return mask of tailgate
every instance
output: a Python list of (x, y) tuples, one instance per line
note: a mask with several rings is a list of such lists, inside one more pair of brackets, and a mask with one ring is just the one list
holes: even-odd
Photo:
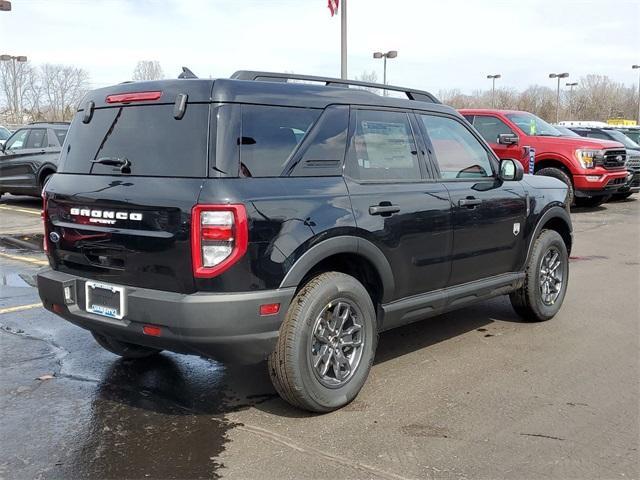
[(103, 282), (185, 293), (191, 293), (195, 290), (192, 271), (190, 240), (190, 223), (191, 209), (197, 200), (202, 180), (183, 178), (164, 179), (160, 178), (92, 176), (86, 175), (58, 174), (47, 185), (47, 213), (48, 231), (57, 233), (58, 242), (49, 241), (50, 254), (57, 270)]

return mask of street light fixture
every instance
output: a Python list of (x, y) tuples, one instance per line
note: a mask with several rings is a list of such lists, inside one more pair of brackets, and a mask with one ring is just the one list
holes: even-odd
[[(640, 127), (640, 73), (639, 71), (638, 90), (638, 121), (637, 123)], [(636, 64), (634, 64), (633, 66), (632, 64), (632, 69), (640, 69), (640, 65)]]
[(573, 88), (577, 86), (579, 82), (567, 82), (569, 83), (564, 84), (570, 88), (569, 99), (569, 116), (572, 117), (572, 113), (573, 93)]
[(559, 121), (559, 117), (560, 99), (560, 83), (561, 79), (569, 77), (569, 73), (565, 72), (563, 73), (553, 73), (549, 74), (549, 78), (557, 78), (557, 94), (556, 117), (556, 125)]
[(492, 81), (492, 108), (495, 108), (495, 80), (501, 78), (501, 74), (496, 74), (492, 75), (487, 75), (487, 79), (491, 79)]
[[(387, 78), (386, 70), (387, 72), (387, 59), (397, 58), (398, 52), (394, 50), (392, 50), (385, 53), (379, 52), (373, 52), (373, 59), (377, 59), (384, 58), (383, 77), (383, 84), (386, 85), (387, 83), (386, 76)], [(386, 90), (385, 93), (386, 96)]]

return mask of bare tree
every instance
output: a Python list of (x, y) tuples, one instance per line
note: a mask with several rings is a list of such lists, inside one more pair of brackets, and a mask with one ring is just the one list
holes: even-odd
[[(373, 83), (378, 83), (378, 78), (376, 72), (372, 70), (371, 72), (364, 70), (360, 75), (356, 76), (355, 80), (364, 82)], [(365, 90), (370, 91), (377, 94), (381, 94), (382, 93), (379, 89), (375, 88), (365, 87), (360, 87)]]
[(47, 106), (45, 116), (48, 120), (55, 121), (70, 120), (74, 113), (78, 104), (86, 93), (88, 89), (88, 73), (82, 69), (69, 66), (46, 64), (41, 67), (41, 78), (43, 89), (43, 95), (47, 102)]
[(144, 60), (138, 62), (134, 70), (133, 75), (133, 81), (158, 80), (164, 78), (164, 74), (159, 62), (154, 60), (155, 61), (148, 60)]
[(28, 105), (32, 86), (37, 83), (37, 73), (29, 62), (3, 61), (0, 64), (0, 92), (6, 104), (6, 108), (8, 115), (12, 122), (17, 124), (24, 123), (25, 105)]

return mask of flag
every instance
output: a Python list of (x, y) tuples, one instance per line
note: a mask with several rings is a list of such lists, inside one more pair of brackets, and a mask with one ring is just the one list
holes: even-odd
[(328, 0), (328, 7), (331, 13), (331, 15), (332, 17), (337, 14), (339, 5), (339, 0)]

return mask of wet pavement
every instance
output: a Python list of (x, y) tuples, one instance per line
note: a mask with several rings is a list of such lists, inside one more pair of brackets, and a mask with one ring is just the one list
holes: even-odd
[[(124, 361), (101, 349), (88, 333), (41, 309), (32, 281), (42, 254), (0, 246), (0, 298), (0, 478), (492, 478), (639, 478), (639, 411), (640, 319), (640, 200), (608, 204), (598, 210), (573, 211), (575, 238), (569, 290), (561, 313), (549, 323), (533, 324), (521, 323), (506, 299), (500, 298), (383, 334), (369, 380), (358, 398), (344, 409), (327, 415), (313, 415), (293, 409), (278, 398), (269, 382), (265, 365), (237, 367), (200, 358), (167, 353), (142, 361)], [(5, 212), (0, 209), (0, 231), (4, 226)]]

